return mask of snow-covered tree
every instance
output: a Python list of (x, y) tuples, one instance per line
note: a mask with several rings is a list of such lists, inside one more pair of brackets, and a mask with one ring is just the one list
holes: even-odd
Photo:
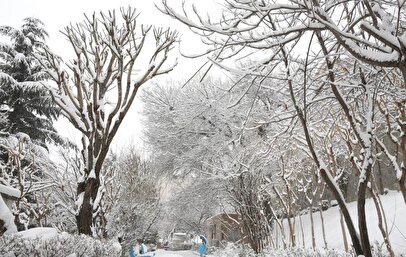
[[(230, 83), (207, 79), (200, 83), (195, 79), (185, 86), (176, 85), (156, 87), (143, 93), (145, 122), (145, 137), (147, 144), (151, 146), (154, 157), (160, 163), (168, 161), (166, 166), (179, 181), (184, 181), (184, 185), (176, 188), (176, 193), (167, 201), (166, 210), (172, 220), (171, 224), (184, 230), (199, 231), (203, 222), (211, 214), (217, 214), (223, 211), (230, 212), (230, 207), (223, 208), (222, 204), (234, 207), (237, 213), (242, 217), (244, 229), (250, 232), (250, 243), (257, 252), (262, 250), (267, 239), (265, 235), (270, 230), (263, 212), (263, 200), (266, 195), (261, 191), (264, 181), (261, 173), (271, 173), (269, 153), (268, 135), (280, 133), (271, 129), (275, 128), (266, 124), (267, 110), (278, 104), (269, 102), (274, 96), (266, 94), (263, 89), (253, 86), (248, 77), (243, 82), (236, 87), (231, 87)], [(183, 204), (190, 206), (188, 212), (183, 212)], [(258, 223), (249, 222), (258, 219)]]
[[(63, 33), (71, 44), (76, 57), (70, 62), (65, 62), (45, 47), (42, 56), (38, 56), (50, 77), (57, 84), (57, 88), (50, 87), (53, 99), (61, 109), (62, 113), (82, 134), (82, 155), (84, 167), (77, 186), (77, 224), (79, 233), (92, 234), (93, 214), (98, 208), (94, 203), (98, 196), (100, 182), (100, 173), (112, 141), (132, 104), (140, 86), (154, 77), (170, 72), (175, 64), (165, 67), (169, 51), (175, 46), (177, 33), (168, 30), (146, 26), (137, 26), (137, 13), (133, 8), (119, 10), (118, 15), (115, 10), (98, 15), (86, 16), (85, 22), (66, 27)], [(153, 49), (146, 48), (146, 44), (154, 45)]]
[(48, 78), (43, 68), (35, 57), (35, 53), (45, 46), (45, 40), (48, 35), (44, 28), (44, 24), (40, 20), (33, 18), (26, 18), (20, 29), (0, 25), (0, 35), (4, 36), (5, 43), (0, 43), (0, 95), (1, 159), (2, 165), (0, 179), (0, 183), (17, 188), (20, 192), (20, 197), (13, 210), (19, 230), (30, 226), (44, 225), (49, 208), (47, 201), (48, 193), (46, 189), (50, 184), (46, 175), (52, 165), (48, 157), (48, 153), (45, 149), (50, 142), (63, 143), (64, 141), (56, 132), (52, 122), (59, 116), (59, 108), (55, 105), (47, 88), (43, 82)]
[(107, 223), (106, 230), (108, 237), (121, 237), (126, 250), (130, 244), (136, 244), (135, 239), (141, 239), (150, 240), (150, 237), (156, 235), (156, 223), (158, 223), (161, 212), (161, 194), (160, 190), (162, 174), (160, 169), (155, 166), (153, 162), (141, 160), (132, 146), (114, 155), (114, 158), (110, 158), (108, 169), (115, 175), (107, 178), (112, 180), (108, 185), (104, 187), (104, 197), (99, 200), (103, 203), (101, 207), (105, 214), (105, 218)]
[(160, 232), (164, 238), (174, 231), (181, 231), (196, 235), (204, 233), (205, 229), (205, 223), (207, 219), (217, 214), (221, 211), (221, 200), (225, 197), (224, 190), (224, 181), (200, 174), (202, 175), (199, 175), (186, 178), (179, 178), (175, 179), (168, 176), (168, 179), (164, 186), (168, 187), (170, 192), (162, 203), (163, 210), (161, 215), (161, 219), (158, 225), (160, 229)]
[(0, 139), (0, 147), (5, 150), (9, 160), (0, 169), (0, 182), (7, 186), (11, 186), (19, 191), (19, 197), (15, 203), (13, 203), (12, 211), (15, 218), (15, 222), (19, 230), (27, 229), (30, 226), (42, 226), (49, 225), (47, 222), (47, 217), (51, 207), (47, 202), (51, 193), (50, 190), (52, 183), (47, 176), (55, 167), (48, 157), (48, 153), (46, 149), (32, 142), (29, 136), (23, 133), (19, 133), (16, 135)]
[[(31, 140), (42, 146), (47, 142), (54, 140), (61, 141), (54, 128), (52, 123), (58, 116), (59, 110), (53, 102), (49, 93), (46, 87), (42, 82), (47, 78), (43, 68), (35, 58), (34, 54), (40, 48), (45, 47), (45, 40), (48, 35), (43, 26), (43, 24), (40, 20), (33, 18), (26, 18), (23, 25), (18, 29), (7, 26), (0, 26), (0, 35), (5, 36), (10, 42), (0, 44), (0, 113), (3, 118), (1, 122), (2, 131), (11, 134), (24, 133), (30, 136)], [(8, 121), (8, 123), (3, 123), (3, 121)]]
[(52, 182), (52, 186), (50, 189), (52, 192), (49, 202), (50, 208), (50, 212), (48, 218), (49, 223), (61, 231), (65, 231), (71, 233), (77, 233), (76, 218), (75, 219), (76, 210), (75, 206), (77, 181), (81, 174), (83, 167), (83, 163), (80, 152), (78, 148), (61, 148), (58, 149), (58, 161), (56, 161), (54, 170), (47, 174), (47, 178)]
[(168, 160), (175, 176), (183, 176), (197, 172), (203, 171), (209, 173), (220, 172), (213, 167), (221, 157), (220, 152), (224, 150), (223, 155), (225, 154), (231, 141), (231, 131), (228, 124), (221, 117), (223, 111), (219, 109), (218, 100), (224, 95), (224, 91), (220, 89), (216, 89), (212, 86), (206, 83), (198, 84), (194, 82), (193, 86), (182, 89), (180, 85), (172, 82), (145, 90), (142, 95), (142, 99), (145, 104), (142, 113), (144, 116), (144, 138), (146, 142), (146, 146), (151, 148), (151, 152), (161, 161)]
[[(280, 81), (284, 81), (293, 106), (303, 131), (305, 142), (321, 176), (337, 199), (345, 217), (355, 250), (359, 254), (371, 255), (365, 216), (365, 199), (373, 168), (375, 133), (377, 94), (384, 78), (391, 78), (390, 84), (400, 92), (393, 105), (398, 114), (396, 120), (391, 118), (389, 122), (403, 124), (405, 67), (404, 16), (404, 1), (346, 1), (342, 2), (326, 1), (288, 1), (282, 4), (277, 1), (250, 1), (238, 0), (226, 1), (225, 10), (219, 20), (214, 21), (213, 17), (203, 18), (194, 7), (191, 12), (183, 5), (184, 12), (178, 12), (164, 1), (162, 11), (184, 23), (201, 36), (210, 47), (206, 53), (213, 53), (212, 61), (224, 68), (242, 74), (256, 76), (260, 78), (277, 77)], [(358, 210), (359, 238), (346, 208), (345, 201), (329, 167), (325, 165), (326, 155), (319, 151), (320, 147), (315, 141), (315, 125), (328, 124), (323, 122), (315, 123), (308, 116), (309, 108), (316, 103), (326, 103), (316, 94), (327, 88), (329, 92), (328, 97), (333, 97), (340, 110), (344, 122), (339, 125), (348, 127), (351, 143), (356, 145), (359, 164), (354, 170), (359, 173), (359, 181), (357, 198)], [(392, 161), (401, 192), (406, 192), (405, 182), (406, 170), (403, 165), (405, 156), (405, 127), (400, 125), (401, 134), (391, 133), (390, 135), (401, 148), (401, 158), (397, 159), (394, 155), (384, 150)], [(234, 57), (239, 61), (241, 56), (259, 59), (256, 64), (242, 68), (228, 67), (223, 61)], [(349, 58), (353, 72), (347, 72), (345, 79), (341, 78), (340, 63), (344, 54)], [(372, 81), (372, 75), (380, 70), (386, 75), (380, 82)], [(353, 100), (358, 90), (363, 90), (357, 101), (348, 102), (348, 95)], [(307, 91), (317, 84), (320, 86), (313, 91), (313, 98), (309, 98)], [(312, 72), (319, 81), (312, 80), (307, 76)], [(310, 69), (311, 64), (319, 64)], [(275, 75), (282, 70), (284, 74)], [(298, 63), (302, 66), (297, 67), (294, 63)], [(307, 45), (307, 50), (302, 48)]]

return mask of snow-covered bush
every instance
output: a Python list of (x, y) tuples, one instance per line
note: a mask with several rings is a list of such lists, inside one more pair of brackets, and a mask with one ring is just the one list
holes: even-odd
[(332, 250), (317, 250), (315, 251), (311, 249), (295, 248), (295, 249), (271, 251), (267, 253), (265, 253), (260, 257), (315, 257), (354, 257), (357, 256), (353, 253), (348, 253), (344, 251), (331, 249)]
[(133, 148), (123, 149), (123, 151), (120, 155), (107, 160), (109, 168), (114, 175), (110, 176), (115, 179), (112, 182), (113, 188), (106, 192), (105, 199), (101, 204), (106, 213), (108, 237), (122, 237), (123, 241), (122, 244), (125, 249), (128, 249), (131, 243), (135, 243), (135, 239), (142, 239), (148, 243), (155, 243), (157, 230), (155, 224), (158, 218), (161, 208), (159, 201), (159, 170), (154, 168), (154, 163), (142, 161)]
[(53, 192), (48, 189), (52, 186), (52, 182), (49, 178), (54, 169), (54, 164), (49, 158), (47, 150), (38, 144), (26, 133), (19, 132), (15, 134), (10, 134), (6, 137), (0, 137), (0, 151), (3, 157), (7, 155), (7, 162), (0, 167), (0, 183), (17, 191), (17, 200), (13, 202), (10, 208), (13, 214), (16, 218), (15, 223), (19, 231), (28, 229), (29, 227), (48, 226), (47, 221), (47, 216), (52, 208), (49, 199)]
[(254, 252), (248, 245), (234, 244), (228, 244), (223, 248), (217, 249), (212, 253), (207, 256), (210, 257), (352, 257), (356, 255), (336, 250), (332, 250), (314, 251), (310, 249), (294, 248), (295, 249), (277, 250), (265, 250), (264, 252), (257, 255)]
[(10, 256), (14, 257), (33, 256), (43, 257), (62, 256), (60, 257), (67, 256), (73, 257), (80, 256), (108, 256), (112, 257), (121, 255), (121, 247), (118, 242), (112, 241), (101, 241), (85, 235), (72, 235), (65, 232), (51, 238), (43, 238), (37, 237), (33, 239), (16, 234), (12, 235), (5, 235), (0, 238), (0, 256)]
[(224, 248), (220, 248), (216, 249), (207, 256), (209, 257), (254, 257), (256, 256), (252, 248), (247, 245), (237, 244), (228, 243)]
[[(356, 257), (355, 253), (348, 253), (344, 251), (332, 249), (324, 250), (316, 250), (299, 248), (275, 250), (271, 249), (264, 250), (262, 253), (256, 255), (252, 249), (247, 245), (237, 244), (233, 244), (229, 243), (223, 248), (218, 248), (207, 256), (210, 257)], [(387, 257), (390, 255), (376, 243), (372, 248), (372, 252), (374, 257)]]

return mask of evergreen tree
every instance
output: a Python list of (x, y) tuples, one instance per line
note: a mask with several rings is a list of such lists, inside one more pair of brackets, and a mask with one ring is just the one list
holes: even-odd
[(10, 185), (20, 191), (20, 198), (13, 204), (12, 211), (15, 218), (15, 223), (20, 231), (31, 226), (40, 226), (47, 225), (45, 217), (49, 211), (47, 186), (46, 173), (54, 168), (48, 157), (48, 153), (44, 150), (47, 142), (64, 143), (53, 126), (53, 122), (59, 114), (59, 109), (55, 106), (45, 83), (47, 76), (35, 57), (35, 52), (45, 46), (45, 40), (48, 35), (44, 28), (44, 24), (40, 20), (33, 18), (26, 18), (21, 28), (17, 29), (7, 26), (0, 26), (0, 35), (7, 39), (7, 43), (0, 43), (0, 184)]
[(54, 105), (46, 87), (43, 83), (46, 75), (34, 56), (35, 51), (45, 45), (45, 39), (48, 35), (43, 27), (43, 23), (39, 20), (34, 18), (26, 18), (21, 28), (18, 29), (7, 26), (0, 26), (0, 35), (5, 36), (9, 39), (9, 43), (0, 43), (0, 116), (4, 118), (0, 120), (0, 127), (2, 131), (11, 134), (24, 133), (30, 136), (31, 140), (37, 144), (44, 146), (46, 142), (52, 140), (61, 142), (52, 123), (57, 117), (59, 112), (58, 108)]

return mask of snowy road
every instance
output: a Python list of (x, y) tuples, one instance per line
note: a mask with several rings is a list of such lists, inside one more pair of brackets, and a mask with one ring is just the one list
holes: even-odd
[(197, 257), (200, 255), (196, 252), (192, 251), (172, 251), (158, 250), (156, 253), (155, 257)]

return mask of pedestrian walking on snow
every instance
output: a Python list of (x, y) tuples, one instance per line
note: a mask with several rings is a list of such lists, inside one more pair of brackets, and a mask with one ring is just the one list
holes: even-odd
[(203, 257), (205, 254), (207, 250), (208, 242), (207, 238), (205, 236), (201, 235), (200, 236), (200, 240), (201, 238), (202, 242), (199, 246), (199, 249), (198, 250), (200, 254), (200, 257)]

